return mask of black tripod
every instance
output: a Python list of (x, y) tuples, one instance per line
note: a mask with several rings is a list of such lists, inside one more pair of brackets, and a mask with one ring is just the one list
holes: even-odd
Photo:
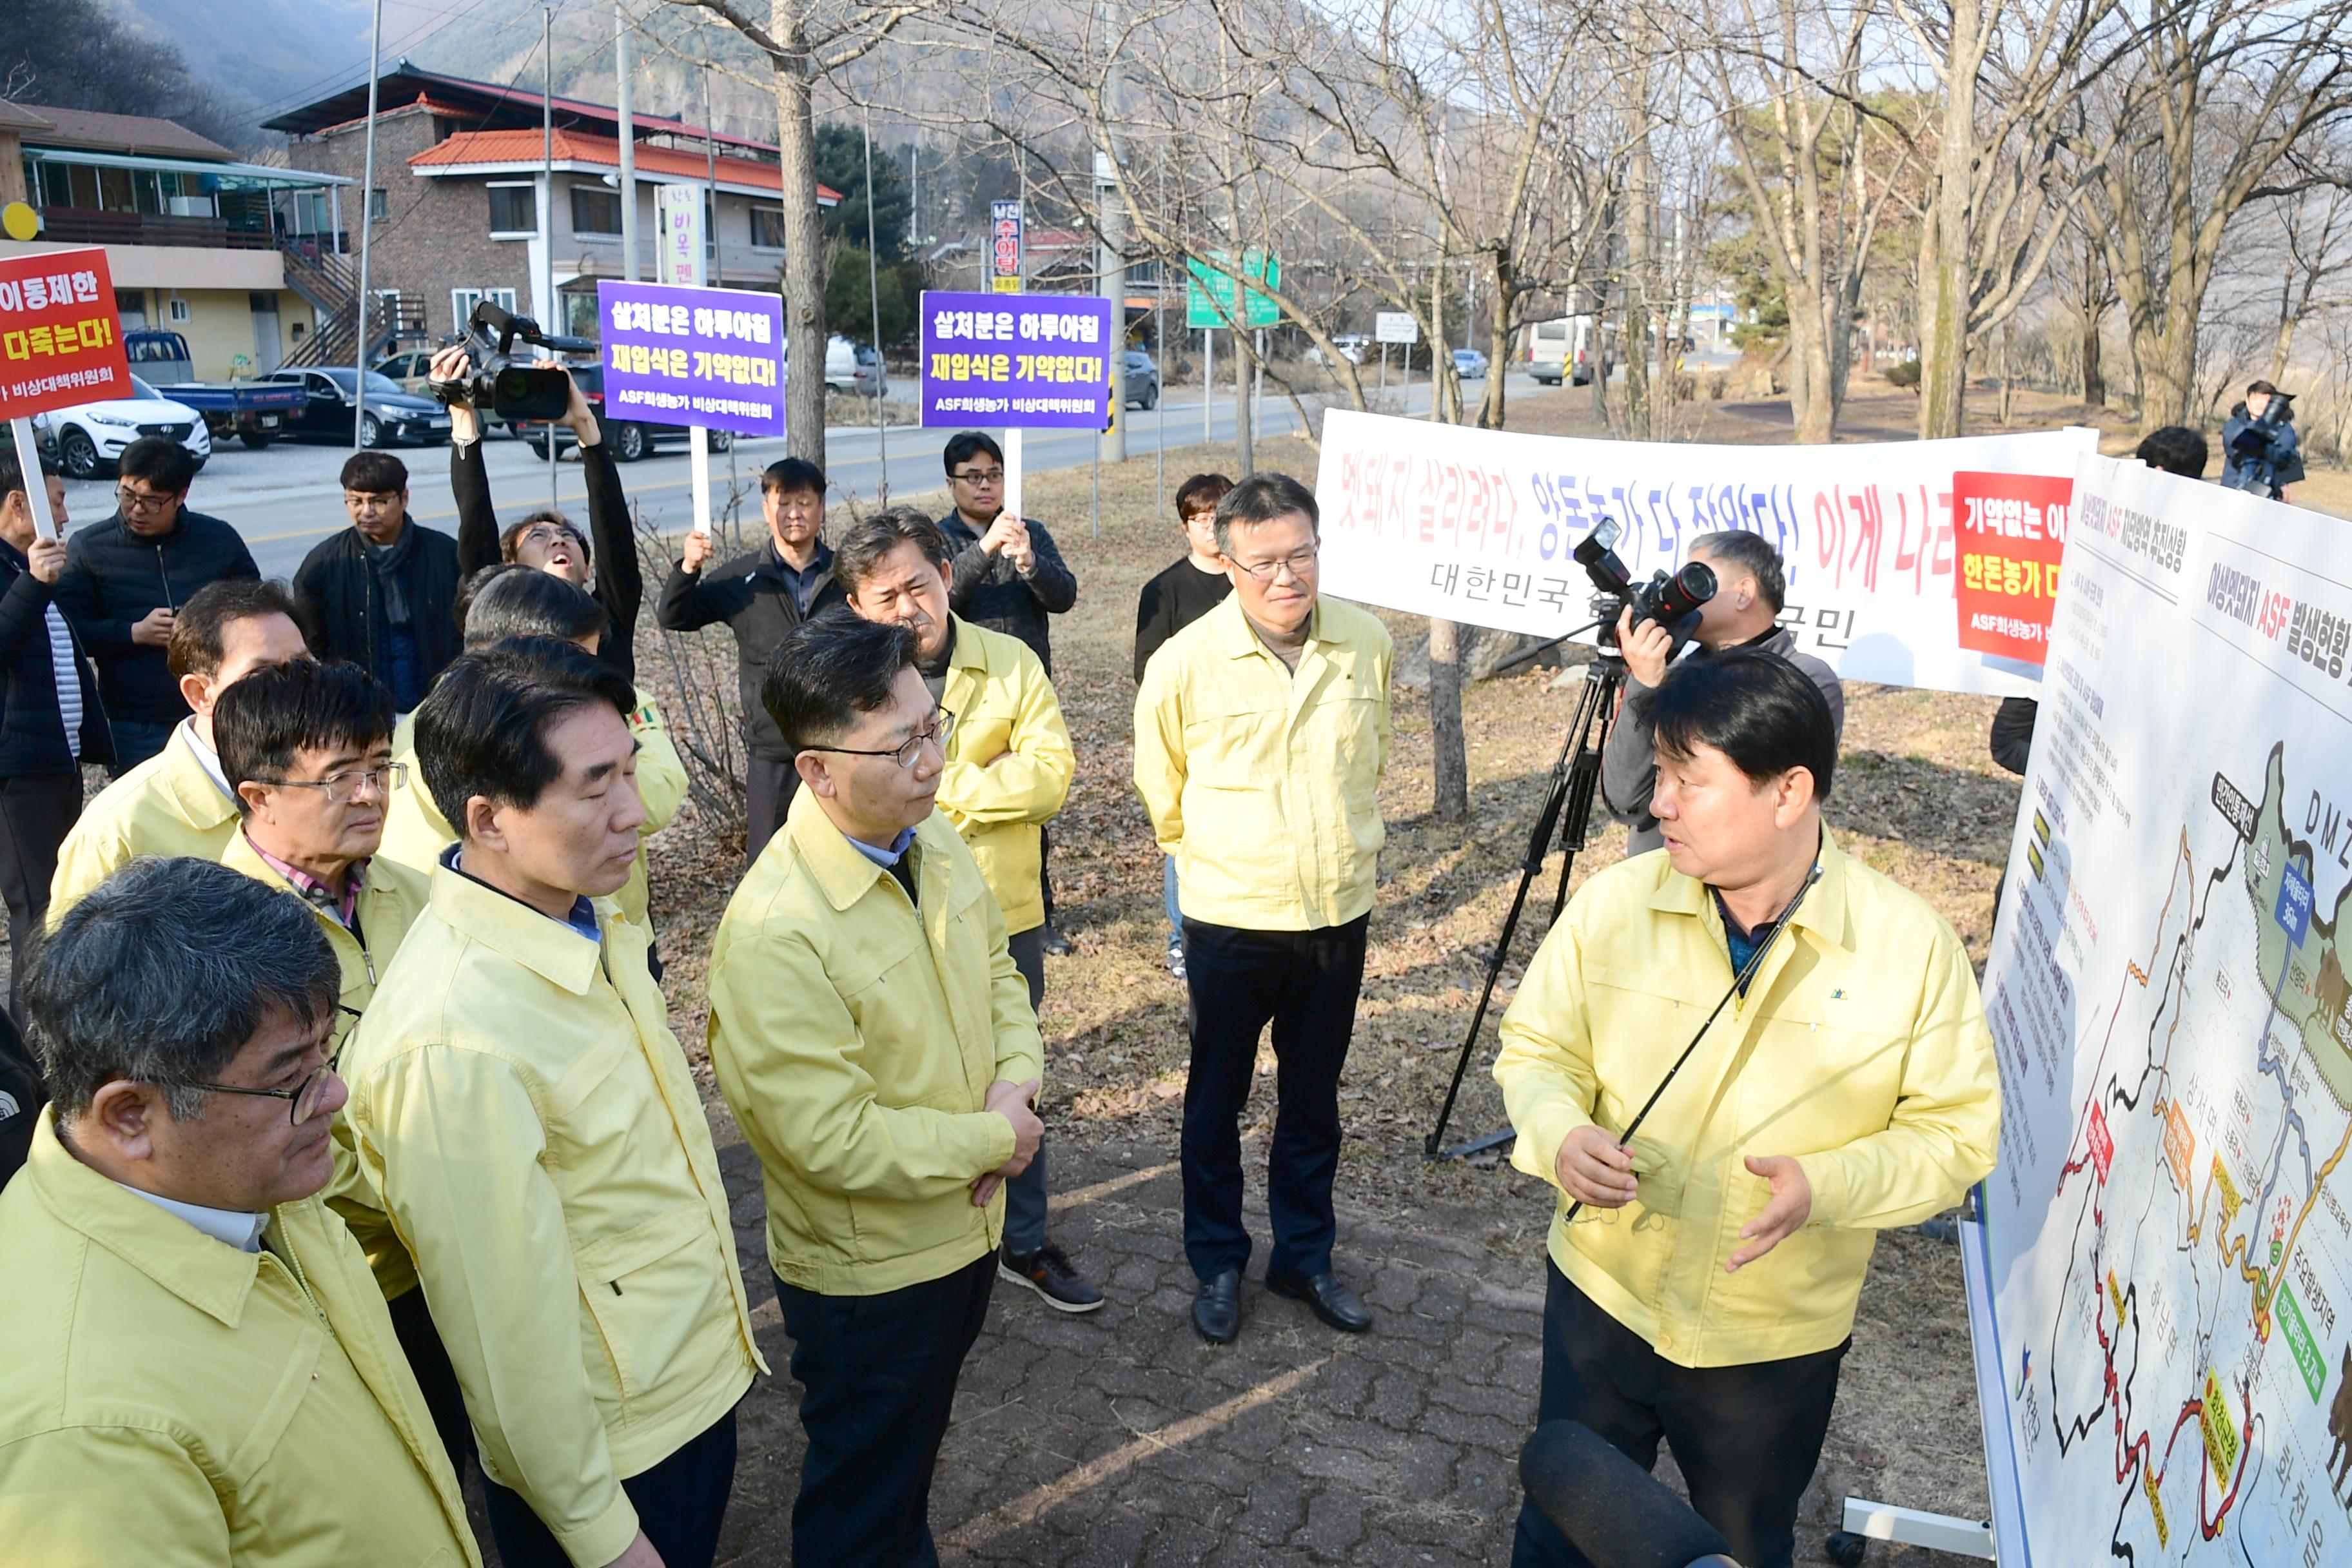
[(1586, 683), (1551, 773), (1547, 793), (1528, 842), (1518, 886), (1490, 956), (1475, 1007), (1435, 1124), (1424, 1142), (1425, 1159), (1465, 1157), (1502, 1144), (1516, 1134), (1507, 1127), (1450, 1149), (1441, 1149), (1443, 1137), (1531, 888), (1541, 870), (1556, 826), (1564, 854), (1548, 931), (1563, 911), (1576, 855), (1587, 846), (1593, 803), (1598, 790), (1603, 752), (1627, 675), (1615, 638), (1617, 600), (1611, 598), (1597, 626), (1601, 630), (1594, 658), (1586, 667)]

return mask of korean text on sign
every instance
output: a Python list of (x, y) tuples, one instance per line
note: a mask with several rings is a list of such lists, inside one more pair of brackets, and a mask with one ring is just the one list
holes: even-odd
[(1959, 647), (2031, 664), (2045, 663), (2072, 506), (2073, 479), (2032, 475), (1961, 471), (1953, 476), (1952, 506), (1958, 568), (1955, 584)]
[(1111, 417), (1112, 351), (1118, 345), (1111, 302), (1088, 296), (1017, 296), (926, 292), (922, 308), (922, 405), (924, 424), (983, 425), (1102, 429)]
[(604, 408), (608, 416), (727, 430), (749, 436), (782, 434), (784, 422), (783, 327), (780, 300), (772, 295), (719, 289), (599, 280), (598, 290), (604, 374)]
[(104, 250), (92, 248), (25, 256), (0, 260), (0, 418), (16, 417), (76, 404), (131, 395), (131, 389)]

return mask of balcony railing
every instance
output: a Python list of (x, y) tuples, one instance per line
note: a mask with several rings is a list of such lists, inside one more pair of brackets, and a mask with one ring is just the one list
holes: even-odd
[(75, 208), (43, 207), (43, 239), (62, 243), (163, 246), (207, 248), (271, 249), (277, 242), (268, 229), (236, 226), (223, 218), (152, 215)]

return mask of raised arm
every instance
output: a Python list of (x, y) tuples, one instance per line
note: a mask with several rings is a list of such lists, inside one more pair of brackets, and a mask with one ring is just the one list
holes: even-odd
[(596, 595), (618, 636), (633, 638), (644, 595), (644, 582), (627, 498), (620, 481), (610, 442), (587, 440), (587, 430), (598, 428), (595, 416), (592, 412), (582, 427), (581, 458), (585, 483)]
[(1077, 592), (1077, 584), (1047, 529), (1033, 522), (1026, 527), (1033, 553), (1032, 570), (1022, 579), (1033, 597), (1049, 614), (1064, 614), (1074, 606)]

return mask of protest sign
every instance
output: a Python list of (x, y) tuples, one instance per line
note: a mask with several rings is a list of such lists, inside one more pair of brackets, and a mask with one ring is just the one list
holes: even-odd
[(992, 219), (990, 261), (991, 292), (1015, 293), (1022, 291), (1024, 225), (1023, 202), (1016, 200), (998, 200), (992, 203)]
[(782, 436), (785, 427), (782, 347), (784, 332), (781, 298), (768, 292), (597, 280), (606, 417), (727, 430), (748, 436)]
[(0, 418), (14, 418), (64, 406), (132, 395), (127, 360), (121, 340), (111, 280), (102, 247), (22, 255), (0, 260)]
[(1092, 296), (925, 291), (921, 297), (921, 424), (1105, 430), (1111, 416), (1112, 355), (1118, 342), (1111, 301)]
[[(1570, 552), (1605, 517), (1624, 529), (1616, 551), (1638, 578), (1681, 563), (1694, 538), (1731, 528), (1760, 533), (1786, 562), (1785, 626), (1845, 678), (1942, 689), (2031, 695), (2039, 686), (2035, 662), (1961, 642), (1957, 589), (1963, 555), (1993, 548), (1955, 522), (1956, 475), (2041, 476), (2061, 486), (2059, 527), (2076, 456), (2095, 448), (2095, 433), (2083, 429), (1918, 442), (1772, 447), (1617, 442), (1494, 432), (1335, 410), (1326, 416), (1317, 489), (1321, 509), (1325, 592), (1392, 609), (1551, 638), (1591, 620), (1591, 586)], [(2022, 595), (2002, 599), (2022, 619)]]

